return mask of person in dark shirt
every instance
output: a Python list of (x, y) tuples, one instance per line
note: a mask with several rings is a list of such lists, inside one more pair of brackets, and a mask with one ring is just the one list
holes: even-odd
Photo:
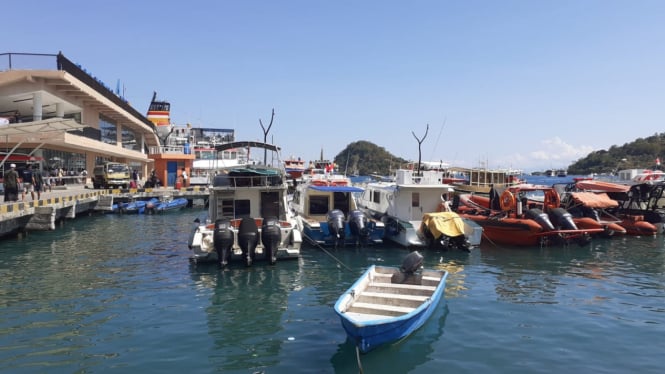
[(3, 177), (4, 193), (4, 202), (14, 201), (18, 201), (18, 190), (19, 176), (17, 171), (15, 170), (16, 166), (15, 164), (11, 164), (10, 169), (5, 173)]
[(30, 192), (32, 200), (34, 200), (34, 175), (32, 169), (32, 165), (28, 165), (27, 170), (26, 168), (23, 172), (23, 183), (22, 200), (25, 201), (26, 193), (26, 192)]

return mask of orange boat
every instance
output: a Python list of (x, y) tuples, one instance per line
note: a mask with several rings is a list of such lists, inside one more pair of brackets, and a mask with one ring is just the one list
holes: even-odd
[[(628, 235), (655, 235), (662, 230), (665, 213), (662, 208), (658, 208), (658, 202), (661, 198), (665, 187), (662, 182), (637, 184), (632, 186), (602, 181), (593, 180), (589, 181), (577, 181), (571, 189), (580, 192), (571, 192), (573, 203), (592, 208), (602, 217), (618, 220), (620, 225), (625, 229)], [(571, 205), (569, 210), (573, 210)]]
[(483, 227), (483, 239), (494, 244), (499, 244), (519, 246), (530, 246), (577, 243), (581, 245), (588, 244), (590, 240), (590, 234), (602, 232), (603, 228), (598, 225), (594, 228), (579, 228), (573, 220), (572, 215), (560, 206), (559, 194), (553, 187), (522, 184), (507, 188), (500, 193), (497, 189), (491, 189), (489, 197), (484, 197), (471, 194), (460, 195), (456, 210), (460, 216), (474, 221)]
[(607, 209), (615, 208), (619, 205), (617, 201), (610, 199), (606, 193), (583, 192), (566, 192), (562, 194), (561, 203), (562, 207), (572, 214), (577, 225), (581, 228), (591, 228), (595, 225), (601, 225), (604, 229), (603, 236), (612, 236), (616, 234), (632, 234), (624, 224), (623, 226), (623, 220), (609, 213)]

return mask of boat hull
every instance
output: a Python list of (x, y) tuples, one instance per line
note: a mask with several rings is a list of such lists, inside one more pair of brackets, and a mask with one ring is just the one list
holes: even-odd
[(443, 293), (448, 272), (441, 270), (423, 270), (420, 284), (410, 284), (396, 283), (392, 281), (393, 275), (400, 272), (399, 268), (372, 265), (347, 291), (342, 294), (335, 304), (334, 308), (348, 337), (358, 348), (361, 352), (366, 353), (380, 346), (400, 340), (408, 336), (423, 325), (431, 315), (443, 297)]

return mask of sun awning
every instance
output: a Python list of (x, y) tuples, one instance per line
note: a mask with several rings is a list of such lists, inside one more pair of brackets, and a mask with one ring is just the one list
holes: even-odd
[(62, 131), (75, 130), (83, 128), (88, 126), (78, 123), (74, 119), (53, 118), (49, 119), (24, 123), (16, 123), (0, 125), (0, 136), (27, 135), (37, 134), (47, 132)]
[(571, 194), (575, 202), (591, 208), (612, 208), (618, 206), (618, 202), (612, 199), (605, 193), (581, 192), (573, 192)]

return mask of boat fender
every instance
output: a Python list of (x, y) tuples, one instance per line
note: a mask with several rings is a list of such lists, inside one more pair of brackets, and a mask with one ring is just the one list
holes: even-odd
[(516, 202), (516, 198), (510, 191), (506, 190), (501, 194), (500, 199), (500, 204), (501, 210), (505, 211), (509, 211), (515, 208)]

